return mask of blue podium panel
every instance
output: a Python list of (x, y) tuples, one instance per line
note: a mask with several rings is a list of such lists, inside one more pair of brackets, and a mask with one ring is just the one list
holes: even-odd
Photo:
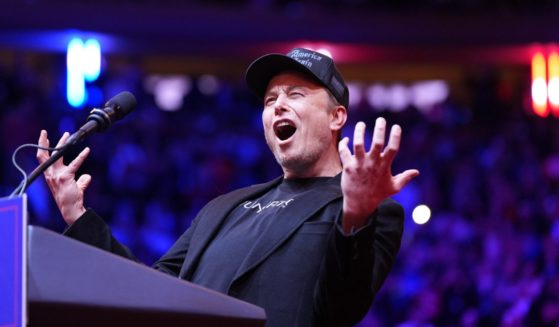
[(26, 225), (27, 218), (26, 201), (26, 194), (21, 197), (13, 198), (4, 198), (0, 199), (0, 327), (11, 326), (17, 327), (26, 325), (25, 317), (26, 303)]

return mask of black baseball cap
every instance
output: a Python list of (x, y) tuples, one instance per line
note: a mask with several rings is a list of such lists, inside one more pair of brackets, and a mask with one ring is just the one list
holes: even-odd
[(245, 79), (248, 86), (256, 95), (263, 99), (265, 93), (268, 85), (271, 79), (280, 73), (290, 70), (297, 71), (309, 76), (327, 88), (340, 104), (348, 108), (349, 100), (349, 93), (348, 88), (331, 58), (321, 53), (303, 48), (295, 48), (285, 55), (283, 54), (270, 54), (260, 57), (250, 64), (246, 72)]

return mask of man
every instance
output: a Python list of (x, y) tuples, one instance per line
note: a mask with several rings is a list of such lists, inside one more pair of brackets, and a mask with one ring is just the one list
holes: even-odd
[[(266, 142), (283, 170), (283, 176), (267, 183), (236, 190), (210, 201), (199, 213), (188, 230), (180, 237), (169, 251), (152, 266), (158, 270), (261, 306), (267, 311), (267, 326), (344, 326), (356, 324), (366, 314), (376, 293), (387, 276), (399, 248), (403, 227), (403, 212), (401, 206), (388, 198), (402, 189), (419, 171), (408, 170), (395, 176), (391, 175), (391, 164), (399, 148), (401, 129), (396, 125), (392, 127), (388, 143), (384, 148), (386, 123), (381, 117), (376, 121), (371, 148), (367, 151), (364, 145), (365, 124), (361, 122), (356, 125), (353, 138), (353, 155), (348, 147), (348, 137), (338, 142), (341, 130), (346, 121), (349, 96), (347, 86), (330, 58), (314, 51), (298, 48), (285, 55), (275, 54), (263, 56), (251, 64), (246, 73), (247, 84), (264, 102), (262, 117)], [(45, 172), (45, 177), (68, 227), (66, 235), (129, 258), (134, 256), (113, 238), (107, 225), (90, 209), (86, 210), (83, 203), (84, 193), (92, 178), (87, 174), (75, 179), (75, 174), (89, 153), (87, 147), (67, 167), (60, 160)], [(48, 159), (49, 153), (39, 149), (37, 156), (40, 163)], [(49, 146), (46, 132), (42, 130), (39, 142), (41, 146)], [(62, 146), (68, 137), (66, 132), (58, 143)]]

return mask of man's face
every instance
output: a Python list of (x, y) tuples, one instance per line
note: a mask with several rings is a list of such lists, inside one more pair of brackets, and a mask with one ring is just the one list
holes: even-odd
[(266, 141), (277, 161), (282, 167), (287, 177), (301, 177), (322, 176), (325, 169), (333, 165), (332, 160), (339, 160), (333, 134), (333, 104), (326, 89), (298, 72), (287, 72), (275, 76), (270, 82), (264, 97), (264, 107), (262, 116)]

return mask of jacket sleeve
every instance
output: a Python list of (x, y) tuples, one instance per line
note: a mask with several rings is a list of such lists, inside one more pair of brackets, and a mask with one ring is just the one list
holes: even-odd
[(404, 216), (403, 207), (393, 200), (389, 199), (382, 203), (370, 218), (368, 225), (349, 235), (344, 235), (340, 227), (334, 229), (329, 239), (328, 250), (323, 262), (320, 276), (315, 289), (315, 309), (316, 315), (321, 325), (331, 326), (350, 326), (359, 322), (369, 310), (375, 295), (385, 280), (394, 262), (401, 243)]
[(117, 241), (113, 236), (109, 226), (106, 223), (93, 209), (88, 209), (83, 215), (64, 231), (64, 235), (90, 245), (118, 255), (130, 259), (137, 261), (137, 259), (128, 248)]
[[(114, 238), (108, 224), (98, 215), (92, 209), (88, 209), (85, 214), (81, 217), (64, 232), (64, 235), (109, 252), (132, 260), (139, 261), (129, 249)], [(174, 276), (178, 276), (190, 244), (190, 239), (196, 224), (197, 220), (196, 218), (192, 225), (174, 244), (163, 256), (151, 266), (158, 270)]]

